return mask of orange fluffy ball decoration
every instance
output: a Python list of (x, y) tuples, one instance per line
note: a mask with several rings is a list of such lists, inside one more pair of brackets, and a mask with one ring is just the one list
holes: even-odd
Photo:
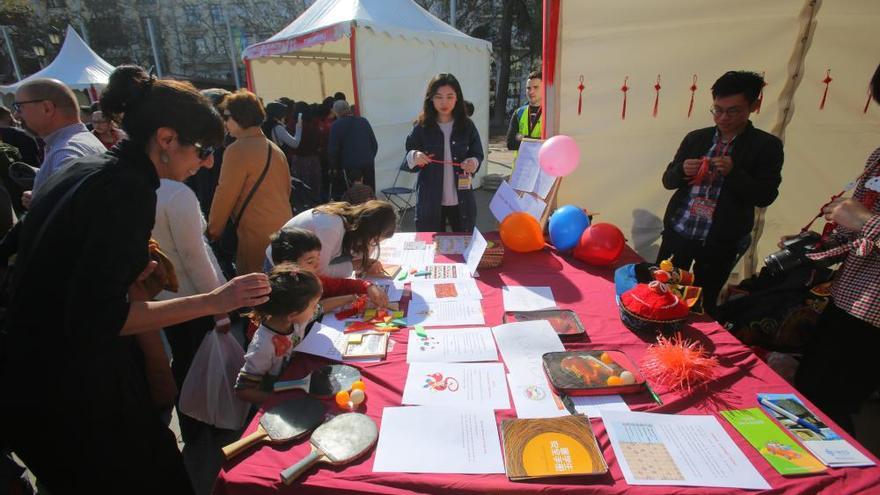
[(673, 337), (668, 339), (663, 336), (657, 336), (657, 343), (650, 346), (647, 350), (642, 362), (642, 372), (648, 378), (664, 386), (671, 391), (689, 391), (694, 387), (712, 379), (718, 364), (717, 358), (708, 356), (707, 352), (701, 344), (683, 338), (679, 332)]

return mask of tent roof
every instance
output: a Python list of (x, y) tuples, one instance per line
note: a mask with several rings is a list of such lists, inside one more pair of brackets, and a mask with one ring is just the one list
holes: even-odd
[(294, 21), (269, 39), (248, 47), (242, 56), (247, 59), (284, 54), (299, 50), (310, 45), (334, 40), (349, 32), (351, 25), (367, 28), (393, 36), (402, 36), (427, 41), (438, 41), (474, 48), (491, 50), (491, 43), (471, 37), (451, 27), (410, 0), (318, 0)]
[(14, 92), (22, 84), (30, 80), (40, 78), (50, 78), (59, 80), (72, 89), (85, 89), (93, 85), (106, 85), (109, 77), (115, 68), (95, 53), (83, 40), (72, 27), (68, 26), (64, 42), (56, 58), (44, 69), (14, 84), (6, 86), (0, 86), (0, 92)]

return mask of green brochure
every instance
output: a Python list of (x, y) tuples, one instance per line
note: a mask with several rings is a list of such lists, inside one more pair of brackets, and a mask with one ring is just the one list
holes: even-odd
[(825, 471), (825, 466), (803, 448), (774, 423), (760, 408), (723, 411), (719, 412), (781, 475), (796, 475), (816, 473)]

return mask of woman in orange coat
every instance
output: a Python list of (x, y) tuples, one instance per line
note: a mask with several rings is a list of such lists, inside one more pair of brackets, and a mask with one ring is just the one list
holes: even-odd
[[(237, 222), (238, 247), (236, 255), (237, 273), (242, 274), (262, 271), (263, 262), (270, 235), (280, 229), (292, 216), (289, 200), (291, 189), (290, 173), (284, 153), (262, 133), (260, 126), (265, 118), (264, 107), (254, 94), (245, 90), (241, 90), (225, 98), (221, 109), (228, 133), (237, 140), (229, 145), (224, 152), (223, 164), (210, 212), (208, 235), (211, 240), (219, 240), (229, 219)], [(243, 205), (256, 184), (256, 190), (241, 215)], [(257, 184), (265, 169), (265, 177)]]

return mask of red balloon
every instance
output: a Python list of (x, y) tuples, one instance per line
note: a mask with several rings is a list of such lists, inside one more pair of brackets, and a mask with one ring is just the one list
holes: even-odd
[(610, 265), (620, 256), (625, 244), (624, 234), (614, 225), (607, 223), (596, 223), (587, 228), (582, 235), (578, 244), (575, 248), (573, 253), (576, 258), (591, 265), (602, 266)]

